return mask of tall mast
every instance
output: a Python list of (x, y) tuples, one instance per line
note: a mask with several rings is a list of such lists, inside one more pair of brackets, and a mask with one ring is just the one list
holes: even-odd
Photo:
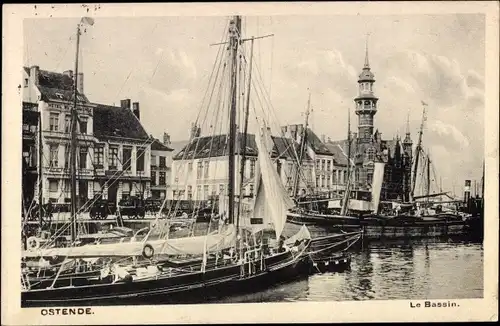
[(412, 184), (411, 192), (410, 196), (410, 200), (413, 200), (414, 193), (416, 184), (416, 180), (417, 174), (418, 164), (420, 153), (422, 149), (422, 137), (423, 133), (424, 123), (426, 119), (426, 108), (424, 108), (428, 105), (423, 102), (422, 101), (423, 107), (423, 115), (421, 124), (419, 132), (419, 136), (415, 152), (414, 165), (413, 169)]
[(485, 173), (485, 164), (483, 159), (483, 168), (481, 182), (481, 196), (483, 200), (484, 203), (484, 194), (485, 186), (484, 181), (485, 177), (484, 179)]
[(430, 165), (431, 163), (429, 155), (427, 155), (427, 187), (426, 189), (427, 201), (429, 201), (430, 189), (431, 182), (430, 177)]
[(241, 16), (234, 16), (234, 17), (230, 24), (230, 37), (231, 61), (231, 104), (229, 118), (230, 127), (229, 130), (229, 160), (228, 176), (229, 180), (228, 184), (229, 204), (229, 209), (228, 216), (231, 223), (235, 223), (234, 214), (235, 182), (235, 152), (236, 130), (236, 117), (237, 81), (237, 64), (238, 56), (237, 52), (241, 33)]
[(39, 205), (38, 209), (39, 219), (39, 225), (41, 229), (43, 220), (43, 211), (42, 207), (43, 199), (43, 174), (42, 176), (43, 170), (42, 164), (43, 153), (42, 130), (42, 114), (39, 109), (39, 113), (38, 117), (39, 121), (38, 128), (38, 162), (39, 170), (38, 168), (39, 174), (38, 181), (38, 199)]
[(345, 215), (347, 212), (348, 208), (348, 204), (350, 196), (350, 184), (351, 156), (351, 139), (350, 118), (350, 111), (348, 111), (348, 132), (347, 139), (348, 147), (347, 168), (347, 178), (345, 190), (343, 203), (341, 211), (341, 215)]
[(76, 239), (77, 232), (76, 213), (77, 209), (76, 204), (76, 155), (77, 137), (76, 133), (77, 125), (77, 93), (78, 71), (79, 45), (80, 39), (80, 22), (77, 26), (76, 41), (75, 71), (74, 90), (74, 104), (71, 110), (71, 135), (70, 158), (71, 167), (70, 165), (71, 185), (70, 184), (71, 195), (71, 237), (73, 243)]
[(307, 134), (308, 124), (310, 112), (310, 107), (311, 93), (309, 93), (307, 109), (306, 113), (305, 126), (303, 132), (301, 136), (301, 142), (299, 155), (299, 159), (297, 167), (297, 172), (295, 176), (294, 187), (293, 192), (294, 196), (297, 196), (299, 181), (299, 172), (302, 164), (304, 153), (306, 147), (307, 141)]
[(245, 112), (244, 130), (241, 149), (242, 151), (242, 155), (240, 171), (240, 191), (239, 189), (240, 196), (240, 200), (238, 208), (238, 212), (236, 224), (237, 234), (239, 231), (239, 223), (242, 203), (241, 198), (242, 198), (241, 194), (243, 193), (243, 185), (246, 157), (247, 134), (248, 130), (248, 122), (250, 102), (251, 82), (252, 73), (253, 55), (254, 38), (252, 36), (251, 41), (250, 61), (249, 66), (249, 73), (247, 93), (247, 100)]

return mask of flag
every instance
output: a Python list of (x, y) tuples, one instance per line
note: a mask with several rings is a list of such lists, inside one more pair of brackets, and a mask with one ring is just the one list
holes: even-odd
[(427, 106), (428, 106), (427, 102), (426, 104), (423, 100), (421, 101), (422, 105)]
[(94, 19), (90, 17), (84, 17), (81, 19), (81, 23), (86, 24), (92, 26), (93, 26), (94, 22)]

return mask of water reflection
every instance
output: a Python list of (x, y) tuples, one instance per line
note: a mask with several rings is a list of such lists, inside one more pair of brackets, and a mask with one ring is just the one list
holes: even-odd
[(312, 275), (308, 279), (283, 285), (264, 291), (243, 296), (227, 298), (217, 302), (275, 302), (298, 301), (343, 301), (347, 300), (428, 299), (483, 298), (483, 244), (451, 241), (421, 240), (419, 241), (372, 243), (353, 255), (351, 269), (341, 273), (329, 273)]

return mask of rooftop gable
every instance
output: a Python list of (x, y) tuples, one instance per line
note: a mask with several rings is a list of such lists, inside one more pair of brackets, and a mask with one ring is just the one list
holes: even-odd
[(150, 138), (140, 122), (130, 109), (99, 104), (95, 104), (93, 120), (94, 135), (98, 138), (126, 138), (131, 139), (146, 140)]
[[(63, 73), (52, 72), (45, 70), (39, 70), (38, 79), (38, 88), (44, 101), (68, 101), (66, 102), (74, 101), (74, 82), (73, 78)], [(77, 91), (77, 101), (81, 103), (88, 103), (89, 101), (85, 95)], [(30, 76), (30, 70), (28, 67), (24, 67), (25, 72)]]
[[(228, 145), (228, 134), (223, 134), (221, 135), (207, 136), (194, 138), (194, 139), (183, 147), (173, 158), (178, 160), (185, 159), (207, 158), (214, 157), (226, 156), (229, 154)], [(273, 144), (272, 157), (294, 158), (299, 149), (297, 144), (292, 139), (281, 137), (272, 136)], [(247, 134), (246, 143), (245, 155), (250, 156), (257, 156), (258, 152), (254, 134)], [(235, 153), (238, 155), (242, 153), (241, 149), (243, 144), (241, 142), (243, 138), (243, 133), (238, 133), (237, 136)], [(304, 160), (310, 159), (309, 158), (306, 153)]]
[(151, 143), (151, 148), (152, 150), (161, 151), (167, 151), (171, 152), (175, 150), (174, 149), (164, 144), (157, 139), (155, 137), (154, 140), (152, 144)]

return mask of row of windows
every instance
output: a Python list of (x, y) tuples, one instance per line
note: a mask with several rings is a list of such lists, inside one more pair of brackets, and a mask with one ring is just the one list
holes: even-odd
[[(301, 167), (301, 170), (302, 174), (301, 178), (303, 178), (305, 177), (308, 182), (312, 181), (312, 168), (311, 168), (307, 166), (305, 167)], [(289, 184), (291, 184), (291, 175), (295, 175), (297, 171), (296, 169), (297, 165), (293, 163), (288, 163), (288, 170), (287, 179)]]
[(357, 109), (361, 109), (362, 106), (365, 109), (375, 109), (376, 107), (376, 103), (374, 101), (366, 100), (364, 102), (362, 101), (358, 101), (356, 102), (357, 106)]
[[(122, 169), (126, 172), (131, 170), (132, 147), (123, 147), (122, 160), (119, 156), (119, 151), (117, 146), (110, 146), (109, 151), (108, 160), (109, 170), (117, 170), (119, 161), (122, 163)], [(96, 168), (104, 168), (104, 146), (96, 146), (94, 149), (93, 166)], [(49, 150), (49, 167), (54, 168), (59, 167), (59, 145), (50, 145)], [(89, 152), (87, 147), (80, 147), (78, 152), (77, 163), (80, 169), (87, 169), (87, 159)], [(136, 170), (142, 172), (144, 171), (145, 165), (145, 148), (137, 148), (136, 166)], [(69, 145), (65, 145), (65, 156), (66, 160), (64, 162), (64, 167), (69, 169), (70, 157), (70, 150)]]
[[(64, 126), (62, 130), (60, 127), (59, 118), (60, 114), (58, 113), (51, 112), (49, 115), (49, 131), (63, 131), (66, 133), (70, 133), (71, 131), (71, 116), (70, 114), (66, 114), (64, 118)], [(85, 117), (80, 117), (78, 121), (79, 121), (78, 128), (79, 126), (79, 132), (82, 134), (87, 134), (87, 129), (88, 119)]]
[(316, 170), (321, 171), (331, 171), (331, 168), (333, 168), (333, 165), (331, 161), (332, 160), (318, 159), (316, 161)]
[(319, 187), (327, 187), (331, 185), (334, 185), (342, 183), (346, 183), (348, 178), (347, 175), (347, 171), (343, 171), (337, 170), (339, 171), (334, 171), (334, 172), (331, 176), (329, 175), (316, 176), (316, 186)]
[[(210, 168), (209, 170), (210, 162), (208, 161), (199, 161), (197, 164), (197, 179), (208, 179), (210, 176)], [(249, 160), (250, 174), (249, 178), (253, 178), (255, 175), (255, 169), (256, 161), (254, 160)], [(191, 161), (188, 165), (188, 171), (192, 171), (192, 163)]]
[[(221, 194), (228, 195), (227, 191), (227, 187), (223, 184), (219, 184), (218, 189), (216, 185), (208, 186), (210, 185), (198, 185), (197, 187), (196, 198), (193, 197), (193, 186), (187, 186), (187, 190), (173, 190), (173, 199), (183, 199), (184, 197), (189, 200), (193, 198), (197, 200), (206, 200), (210, 198), (214, 198)], [(254, 196), (254, 184), (250, 184), (245, 190), (244, 196)]]
[(372, 92), (373, 90), (373, 83), (367, 82), (363, 83), (360, 83), (359, 86), (360, 90), (363, 91), (368, 91)]
[(151, 185), (154, 186), (158, 185), (161, 186), (166, 185), (166, 172), (159, 172), (159, 180), (157, 184), (156, 179), (156, 171), (151, 171)]
[[(159, 167), (162, 168), (166, 167), (166, 157), (164, 156), (158, 156), (159, 158)], [(154, 166), (158, 166), (156, 165), (157, 163), (156, 157), (155, 155), (151, 155), (151, 165)]]
[[(70, 184), (71, 184), (69, 180), (59, 180), (49, 179), (49, 192), (53, 195), (60, 191), (69, 194), (70, 190)], [(133, 187), (131, 182), (122, 182), (122, 186), (121, 193), (123, 199), (129, 198), (132, 188), (137, 192), (143, 192), (146, 188), (146, 182), (134, 183)], [(88, 196), (88, 188), (89, 184), (88, 181), (80, 180), (77, 186), (77, 191), (79, 195), (84, 197)], [(103, 191), (105, 186), (104, 180), (99, 182), (94, 182), (94, 193), (99, 193)]]

